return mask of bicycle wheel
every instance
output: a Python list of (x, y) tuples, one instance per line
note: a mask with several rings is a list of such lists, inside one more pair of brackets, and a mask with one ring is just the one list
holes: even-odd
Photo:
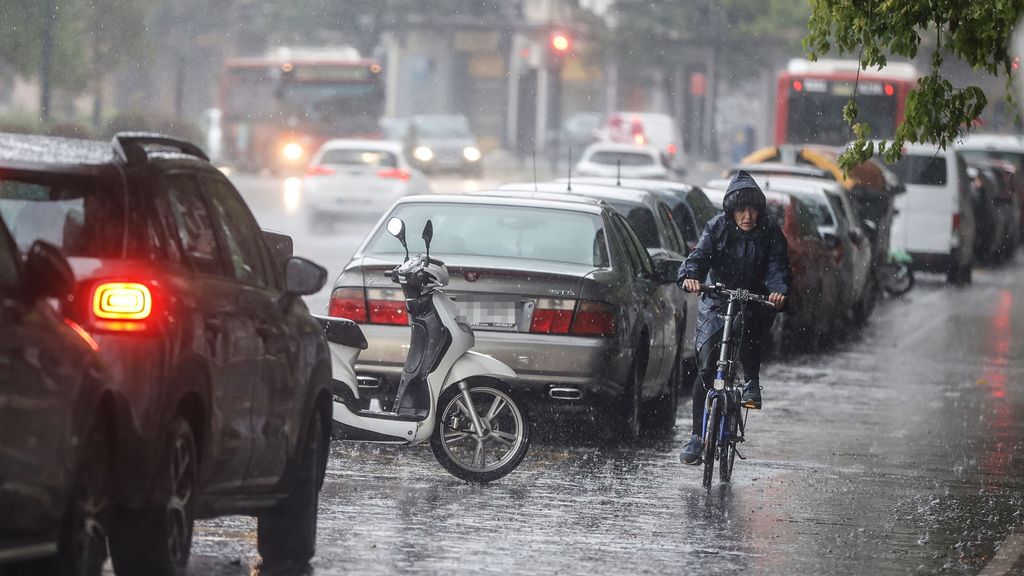
[(726, 426), (728, 433), (729, 440), (726, 445), (721, 447), (719, 470), (720, 483), (730, 483), (735, 456), (735, 440), (737, 432), (737, 423), (738, 413), (730, 407), (727, 417)]
[(703, 484), (704, 488), (710, 490), (712, 484), (714, 469), (714, 463), (717, 456), (717, 451), (716, 451), (720, 417), (719, 402), (718, 398), (714, 398), (711, 403), (708, 415), (707, 426), (704, 432), (704, 451), (703, 455), (704, 465)]

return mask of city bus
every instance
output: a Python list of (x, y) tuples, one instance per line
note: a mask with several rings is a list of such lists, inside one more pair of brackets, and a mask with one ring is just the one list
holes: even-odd
[(872, 69), (861, 70), (858, 82), (858, 62), (854, 60), (821, 60), (814, 62), (795, 58), (778, 76), (776, 102), (775, 144), (812, 144), (843, 145), (851, 140), (850, 129), (841, 113), (857, 85), (858, 121), (868, 123), (871, 128), (871, 137), (877, 139), (891, 139), (904, 117), (906, 97), (916, 85), (919, 75), (917, 69), (910, 63), (891, 63), (881, 70)]
[(227, 160), (244, 169), (292, 172), (304, 169), (310, 157), (324, 141), (338, 137), (379, 137), (379, 122), (385, 103), (382, 67), (376, 60), (361, 58), (354, 48), (328, 49), (278, 49), (264, 56), (230, 58), (224, 62), (220, 82), (220, 99), (224, 153)]

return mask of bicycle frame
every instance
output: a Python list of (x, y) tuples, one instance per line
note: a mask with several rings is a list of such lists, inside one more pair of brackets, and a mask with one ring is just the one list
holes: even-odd
[[(718, 399), (722, 407), (723, 418), (721, 418), (717, 438), (719, 447), (728, 446), (730, 439), (729, 423), (732, 404), (738, 405), (738, 393), (734, 385), (736, 376), (735, 361), (732, 357), (733, 353), (733, 330), (736, 317), (745, 312), (745, 304), (730, 297), (727, 307), (719, 357), (716, 368), (716, 372), (712, 387), (708, 392), (705, 402), (702, 430), (707, 431), (708, 420), (713, 400)], [(741, 438), (743, 431), (743, 423), (739, 422), (739, 432)]]

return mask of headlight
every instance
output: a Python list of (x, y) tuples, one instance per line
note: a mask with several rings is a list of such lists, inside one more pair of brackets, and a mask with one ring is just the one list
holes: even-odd
[(425, 146), (420, 146), (414, 149), (413, 155), (415, 159), (421, 162), (429, 162), (433, 159), (434, 155), (433, 151), (429, 147)]
[(463, 149), (463, 156), (467, 161), (472, 162), (478, 162), (481, 158), (481, 153), (479, 149), (473, 146), (468, 146)]
[(290, 142), (283, 147), (282, 154), (285, 159), (291, 161), (298, 161), (303, 157), (304, 153), (303, 147), (299, 144), (294, 142)]

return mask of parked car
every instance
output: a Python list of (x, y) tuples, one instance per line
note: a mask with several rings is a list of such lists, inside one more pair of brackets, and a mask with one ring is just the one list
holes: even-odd
[(1010, 257), (1015, 253), (1020, 235), (1019, 227), (1020, 223), (1019, 201), (1010, 187), (1010, 178), (1005, 178), (1006, 171), (990, 163), (979, 162), (967, 165), (967, 174), (970, 180), (970, 191), (977, 227), (975, 237), (974, 252), (980, 262), (997, 262)]
[[(820, 208), (810, 204), (797, 195), (766, 191), (767, 207), (765, 216), (780, 226), (787, 240), (793, 286), (783, 312), (777, 316), (772, 328), (771, 352), (780, 353), (802, 350), (817, 351), (828, 343), (841, 299), (840, 280), (835, 263), (835, 249), (822, 236), (819, 230)], [(708, 197), (720, 210), (726, 189), (709, 186), (704, 188)]]
[(611, 114), (606, 118), (604, 126), (600, 130), (601, 140), (614, 143), (627, 143), (637, 145), (651, 145), (667, 158), (667, 164), (670, 169), (680, 174), (684, 172), (683, 145), (679, 121), (667, 114), (644, 112), (620, 111)]
[[(990, 162), (999, 162), (1009, 164), (1012, 169), (1012, 177), (1010, 187), (1017, 198), (1020, 206), (1020, 213), (1019, 220), (1024, 223), (1024, 137), (1015, 135), (971, 134), (956, 145), (956, 150), (969, 162), (985, 161)], [(1024, 225), (1020, 231), (1024, 239)]]
[[(672, 180), (587, 177), (581, 177), (572, 179), (575, 183), (622, 187), (661, 193), (667, 200), (674, 219), (687, 243), (688, 251), (693, 249), (705, 225), (720, 211), (709, 199), (700, 187)], [(559, 179), (558, 182), (566, 182), (568, 179)]]
[(912, 266), (918, 269), (945, 273), (950, 284), (970, 283), (975, 259), (973, 251), (976, 229), (966, 163), (961, 155), (950, 146), (943, 150), (934, 145), (915, 144), (905, 146), (902, 159), (892, 168), (906, 185), (907, 192), (897, 197), (896, 204), (897, 212), (892, 231), (892, 247), (907, 251), (913, 259)]
[(110, 478), (109, 465), (114, 439), (111, 418), (115, 397), (109, 386), (109, 377), (92, 337), (63, 314), (75, 283), (69, 265), (54, 246), (41, 242), (33, 243), (23, 263), (6, 227), (0, 219), (0, 400), (0, 534), (0, 574), (12, 568), (24, 574), (76, 574), (98, 576), (106, 557)]
[(476, 177), (481, 176), (483, 171), (482, 152), (466, 117), (461, 115), (414, 115), (407, 130), (406, 143), (407, 155), (416, 167), (427, 173), (457, 172)]
[(158, 134), (117, 134), (111, 143), (18, 135), (0, 135), (0, 214), (20, 247), (47, 240), (65, 253), (77, 279), (67, 316), (93, 338), (113, 377), (108, 382), (114, 397), (105, 414), (112, 438), (110, 552), (118, 575), (182, 574), (188, 561), (194, 519), (233, 514), (258, 516), (257, 546), (265, 566), (307, 562), (314, 552), (317, 496), (325, 470), (334, 386), (324, 333), (299, 296), (317, 292), (327, 277), (325, 269), (280, 249), (291, 246), (286, 237), (273, 234), (275, 253), (236, 190), (195, 145)]
[[(571, 186), (559, 182), (542, 184), (522, 183), (503, 184), (498, 190), (509, 195), (514, 193), (531, 195), (539, 193), (564, 194), (578, 195), (603, 201), (610, 205), (626, 220), (658, 268), (665, 261), (682, 261), (689, 251), (685, 239), (673, 219), (667, 199), (660, 193), (622, 187), (575, 183)], [(686, 293), (672, 284), (661, 287), (662, 299), (670, 305), (665, 315), (679, 320), (679, 332), (676, 342), (661, 355), (672, 364), (678, 355), (688, 363), (695, 362), (696, 355), (695, 344), (687, 335), (692, 334), (696, 326), (698, 295)], [(687, 388), (690, 382), (679, 382), (680, 387)]]
[(650, 146), (598, 142), (588, 147), (583, 153), (574, 169), (575, 174), (582, 176), (592, 176), (616, 178), (645, 178), (660, 179), (669, 178), (671, 174), (664, 158), (658, 150)]
[(363, 140), (339, 140), (328, 141), (316, 152), (309, 165), (302, 185), (303, 199), (307, 206), (311, 225), (315, 228), (328, 227), (343, 218), (360, 217), (377, 219), (395, 200), (406, 195), (431, 193), (430, 185), (423, 173), (411, 165), (403, 153), (403, 146), (400, 142)]
[[(455, 299), (461, 315), (475, 332), (476, 350), (504, 362), (517, 372), (516, 391), (535, 408), (560, 413), (595, 413), (626, 436), (636, 436), (642, 421), (651, 426), (670, 429), (675, 420), (677, 366), (663, 357), (675, 347), (679, 320), (665, 312), (673, 308), (663, 297), (665, 287), (672, 285), (679, 260), (656, 267), (626, 221), (611, 207), (590, 199), (565, 195), (537, 199), (495, 191), (493, 196), (423, 196), (402, 198), (370, 233), (334, 283), (328, 315), (358, 321), (370, 345), (360, 356), (355, 369), (367, 387), (380, 386), (393, 393), (402, 371), (410, 335), (404, 299), (388, 275), (406, 254), (398, 240), (388, 234), (384, 224), (390, 217), (401, 217), (409, 229), (421, 229), (427, 220), (433, 221), (432, 257), (445, 261), (451, 277), (446, 293)], [(419, 238), (407, 238), (411, 253), (425, 250)]]

